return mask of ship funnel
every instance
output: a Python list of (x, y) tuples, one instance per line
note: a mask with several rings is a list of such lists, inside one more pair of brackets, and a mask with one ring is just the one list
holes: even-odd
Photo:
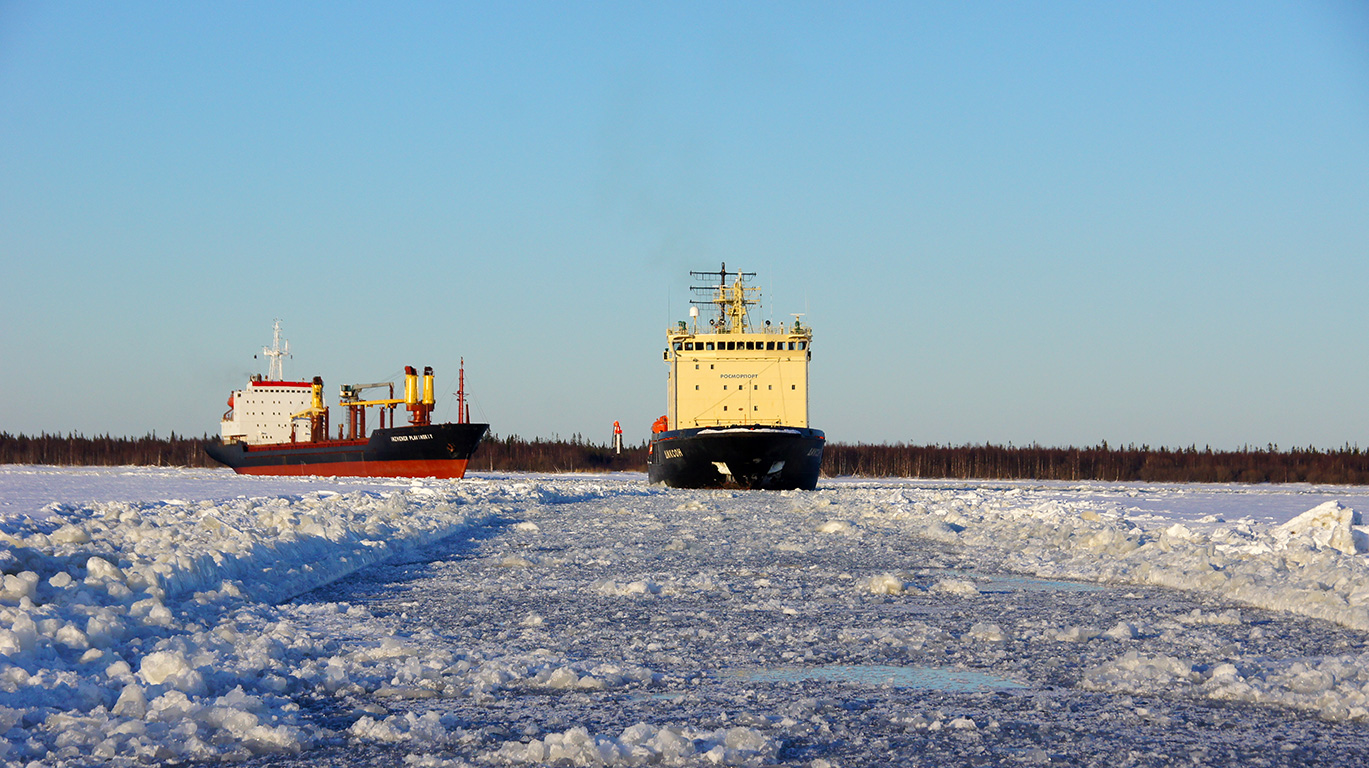
[(425, 366), (423, 378), (423, 397), (422, 401), (423, 405), (427, 406), (427, 410), (431, 410), (435, 404), (434, 383), (433, 369), (429, 366)]
[(419, 402), (419, 398), (417, 376), (417, 370), (412, 366), (405, 366), (405, 399), (406, 409), (413, 411)]

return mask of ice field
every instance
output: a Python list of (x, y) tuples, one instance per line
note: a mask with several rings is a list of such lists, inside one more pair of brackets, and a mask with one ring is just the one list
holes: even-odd
[(0, 759), (7, 765), (71, 766), (233, 762), (250, 765), (781, 765), (823, 767), (881, 765), (1369, 765), (1369, 540), (1356, 509), (1369, 509), (1369, 489), (1347, 487), (825, 480), (815, 492), (680, 491), (647, 486), (642, 475), (475, 475), (457, 482), (250, 478), (219, 470), (2, 466), (0, 470)]

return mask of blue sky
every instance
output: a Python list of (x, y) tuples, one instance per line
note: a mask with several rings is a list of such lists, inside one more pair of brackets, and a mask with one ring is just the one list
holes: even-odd
[(0, 432), (215, 433), (228, 391), (265, 364), (254, 358), (280, 317), (294, 352), (286, 374), (338, 384), (386, 379), (407, 364), (433, 366), (448, 392), (464, 355), (476, 415), (501, 435), (607, 437), (616, 418), (634, 441), (664, 409), (663, 330), (686, 313), (690, 269), (741, 268), (759, 273), (768, 318), (801, 311), (814, 329), (812, 422), (836, 441), (936, 443), (1369, 446), (1365, 293), (1369, 280), (1369, 11), (1361, 2), (1114, 3), (159, 3), (0, 3)]

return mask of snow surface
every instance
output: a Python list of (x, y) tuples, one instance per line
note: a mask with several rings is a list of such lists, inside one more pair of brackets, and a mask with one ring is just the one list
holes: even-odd
[(0, 467), (0, 759), (8, 765), (136, 765), (193, 761), (280, 765), (805, 765), (1369, 765), (1369, 536), (1356, 509), (1369, 505), (1365, 488), (832, 480), (813, 492), (680, 491), (647, 486), (642, 475), (476, 475), (461, 482), (242, 477), (217, 469)]

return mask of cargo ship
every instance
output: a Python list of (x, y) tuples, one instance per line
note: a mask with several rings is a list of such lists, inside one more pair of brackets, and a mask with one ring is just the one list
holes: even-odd
[[(346, 424), (338, 424), (336, 438), (330, 436), (330, 408), (324, 403), (323, 380), (297, 381), (284, 379), (282, 360), (289, 353), (288, 340), (282, 348), (278, 321), (273, 346), (262, 351), (271, 361), (268, 375), (252, 374), (245, 388), (230, 393), (228, 411), (221, 417), (221, 437), (204, 445), (207, 455), (241, 474), (460, 478), (489, 425), (470, 422), (464, 384), (464, 360), (460, 369), (456, 423), (431, 423), (435, 403), (432, 367), (424, 367), (421, 382), (416, 368), (405, 366), (404, 398), (396, 398), (394, 382), (341, 385), (339, 403), (346, 413)], [(360, 395), (364, 390), (389, 387), (389, 398), (366, 400)], [(378, 427), (367, 434), (368, 408), (378, 408)], [(402, 405), (408, 412), (408, 425), (397, 425), (395, 410)]]
[[(648, 449), (648, 481), (683, 488), (734, 487), (749, 489), (815, 489), (819, 475), (825, 441), (824, 433), (808, 425), (808, 365), (811, 358), (812, 331), (795, 314), (793, 324), (751, 323), (750, 308), (759, 304), (759, 287), (750, 284), (756, 273), (728, 272), (724, 262), (718, 272), (690, 272), (696, 282), (689, 321), (679, 321), (669, 329), (663, 358), (668, 367), (667, 412), (654, 423)], [(704, 329), (699, 326), (700, 306), (716, 314)]]

